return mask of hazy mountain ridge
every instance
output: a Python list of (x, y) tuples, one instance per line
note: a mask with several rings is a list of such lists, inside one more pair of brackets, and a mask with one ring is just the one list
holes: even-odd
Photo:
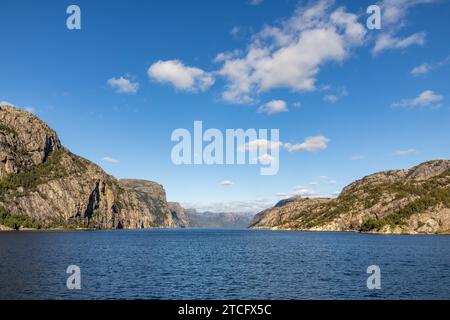
[(2, 229), (26, 227), (37, 228), (85, 228), (114, 229), (118, 228), (137, 229), (155, 227), (176, 227), (172, 214), (168, 207), (163, 187), (153, 182), (139, 180), (139, 186), (133, 185), (133, 180), (119, 181), (106, 173), (97, 165), (72, 153), (62, 146), (57, 134), (35, 115), (11, 106), (0, 105), (0, 224)]
[(189, 227), (216, 228), (247, 228), (252, 220), (254, 214), (246, 213), (217, 212), (205, 211), (207, 212), (200, 212), (194, 209), (186, 209), (186, 212), (189, 218)]
[(263, 228), (318, 231), (354, 231), (388, 233), (450, 233), (450, 160), (436, 160), (423, 163), (409, 170), (393, 170), (376, 173), (363, 178), (348, 185), (336, 199), (321, 198), (323, 199), (293, 198), (288, 201), (284, 200), (272, 208), (261, 212), (256, 215), (251, 224), (251, 228)]

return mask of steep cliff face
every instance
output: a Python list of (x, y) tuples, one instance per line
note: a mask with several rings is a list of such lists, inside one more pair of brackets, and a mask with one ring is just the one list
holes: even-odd
[(7, 225), (31, 227), (88, 227), (104, 229), (129, 228), (170, 227), (174, 225), (165, 200), (164, 190), (159, 186), (148, 190), (155, 200), (151, 201), (140, 192), (129, 188), (104, 172), (101, 168), (89, 161), (73, 154), (62, 146), (56, 133), (34, 115), (11, 106), (1, 105), (0, 113), (0, 224)]
[(172, 217), (176, 226), (184, 228), (192, 226), (191, 225), (190, 218), (185, 210), (179, 203), (175, 202), (168, 202), (168, 207), (172, 214)]
[(156, 219), (154, 222), (160, 226), (165, 227), (177, 227), (176, 221), (177, 217), (173, 215), (166, 200), (166, 193), (163, 187), (159, 184), (148, 180), (132, 179), (123, 179), (118, 182), (125, 188), (137, 194), (140, 201), (146, 204), (146, 205), (152, 212), (156, 213)]
[(274, 208), (266, 210), (256, 215), (251, 224), (252, 228), (266, 228), (323, 231), (354, 231), (388, 233), (450, 233), (450, 160), (437, 160), (423, 163), (409, 170), (386, 171), (374, 174), (354, 182), (345, 188), (337, 199), (315, 199), (293, 198), (278, 204)]

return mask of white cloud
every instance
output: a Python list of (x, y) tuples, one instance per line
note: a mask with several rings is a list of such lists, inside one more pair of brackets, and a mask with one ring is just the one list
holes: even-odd
[(427, 63), (424, 63), (420, 65), (415, 67), (411, 70), (411, 74), (414, 76), (418, 76), (426, 74), (432, 71), (442, 67), (446, 65), (450, 62), (450, 56), (447, 56), (446, 58), (436, 63), (431, 64)]
[(120, 161), (111, 157), (107, 156), (105, 158), (104, 156), (101, 160), (104, 162), (110, 163), (113, 164), (118, 164)]
[(288, 198), (301, 196), (299, 197), (315, 197), (320, 196), (320, 192), (317, 191), (309, 188), (303, 187), (295, 187), (293, 192), (291, 193), (280, 192), (276, 194), (277, 197)]
[(420, 4), (433, 3), (438, 1), (435, 0), (384, 0), (379, 3), (382, 10), (382, 33), (376, 39), (375, 46), (371, 52), (375, 55), (383, 51), (389, 49), (403, 49), (415, 44), (419, 45), (423, 45), (425, 41), (425, 33), (419, 32), (411, 35), (405, 38), (401, 38), (396, 35), (408, 22), (407, 17), (410, 9)]
[(306, 188), (302, 189), (299, 189), (293, 192), (293, 195), (306, 197), (319, 196), (320, 194), (320, 193), (314, 190)]
[(300, 108), (302, 105), (300, 101), (296, 101), (298, 102), (294, 102), (292, 105), (296, 108)]
[(0, 105), (15, 106), (14, 104), (7, 101), (0, 101)]
[(332, 11), (333, 1), (322, 0), (312, 5), (298, 8), (292, 17), (282, 22), (280, 26), (267, 26), (259, 33), (254, 36), (244, 56), (227, 59), (218, 73), (228, 81), (222, 95), (223, 100), (235, 103), (251, 103), (255, 101), (255, 95), (274, 88), (286, 88), (295, 91), (310, 91), (315, 89), (316, 78), (323, 64), (330, 61), (342, 61), (348, 56), (352, 48), (362, 44), (366, 31), (362, 24), (357, 22), (357, 15), (347, 12), (342, 7)]
[(244, 146), (239, 148), (241, 152), (242, 151), (254, 151), (263, 149), (266, 150), (271, 150), (280, 148), (281, 145), (282, 147), (282, 143), (277, 141), (273, 141), (265, 139), (257, 139), (249, 142)]
[(322, 90), (327, 91), (334, 91), (334, 93), (330, 93), (325, 95), (323, 99), (325, 101), (330, 103), (334, 103), (343, 97), (347, 96), (349, 94), (348, 93), (347, 89), (343, 87), (339, 88), (333, 88), (333, 87), (329, 85), (322, 87)]
[(399, 156), (403, 156), (416, 155), (420, 153), (417, 149), (410, 148), (412, 149), (398, 150), (394, 152), (394, 155)]
[(449, 62), (450, 64), (450, 55), (448, 56), (444, 59), (441, 61), (440, 61), (434, 65), (433, 64), (433, 69), (439, 68), (444, 66), (448, 64)]
[(196, 92), (197, 91), (204, 91), (214, 84), (215, 81), (213, 76), (199, 68), (185, 66), (180, 60), (170, 60), (164, 61), (160, 60), (150, 66), (147, 73), (150, 78), (159, 83), (169, 83), (179, 90)]
[(424, 45), (425, 43), (426, 36), (424, 32), (420, 32), (409, 36), (405, 38), (399, 38), (394, 36), (390, 34), (382, 34), (377, 37), (375, 46), (372, 51), (373, 54), (376, 55), (383, 51), (391, 49), (403, 49), (408, 47), (412, 45)]
[(241, 28), (239, 26), (235, 26), (231, 29), (230, 34), (231, 34), (233, 38), (237, 38), (241, 32)]
[(331, 140), (324, 136), (312, 136), (305, 138), (305, 139), (303, 143), (292, 144), (290, 143), (286, 143), (283, 145), (289, 152), (304, 151), (312, 152), (319, 151), (323, 150), (327, 148), (327, 144)]
[(413, 68), (411, 72), (411, 73), (413, 76), (417, 76), (428, 73), (431, 69), (430, 67), (427, 63), (423, 63), (425, 64), (422, 64)]
[(302, 143), (284, 143), (280, 141), (275, 141), (264, 139), (256, 139), (249, 142), (239, 147), (239, 152), (250, 151), (255, 151), (263, 149), (268, 151), (275, 150), (282, 147), (289, 152), (295, 152), (299, 151), (312, 152), (320, 151), (326, 149), (330, 140), (330, 139), (324, 136), (309, 136), (311, 137), (306, 137)]
[(216, 56), (213, 60), (214, 62), (219, 63), (227, 60), (232, 59), (240, 55), (241, 53), (242, 52), (238, 49), (234, 49), (236, 50), (222, 52), (216, 55)]
[(30, 113), (31, 113), (35, 114), (36, 110), (35, 112), (35, 108), (31, 107), (25, 107), (24, 110)]
[(221, 184), (219, 185), (224, 186), (230, 186), (236, 184), (232, 181), (228, 180), (225, 180), (219, 183)]
[[(395, 102), (391, 105), (394, 107), (424, 107), (429, 106), (437, 102), (439, 102), (443, 100), (443, 96), (441, 95), (436, 94), (432, 91), (430, 90), (426, 90), (419, 94), (416, 98), (408, 99), (404, 99), (398, 102)], [(432, 106), (435, 108), (441, 106), (439, 105), (440, 104)]]
[(122, 77), (116, 78), (112, 78), (107, 80), (107, 84), (116, 90), (117, 93), (136, 94), (140, 85), (136, 82), (132, 82), (130, 79), (120, 76)]
[(6, 101), (0, 101), (0, 105), (10, 106), (14, 107), (19, 108), (27, 112), (35, 114), (36, 113), (36, 109), (33, 107), (21, 107), (17, 106), (14, 104), (10, 102)]
[(269, 115), (275, 114), (278, 113), (285, 112), (289, 111), (286, 102), (283, 100), (273, 100), (271, 101), (266, 103), (258, 108), (258, 112), (261, 113), (265, 113)]
[(382, 8), (382, 23), (383, 27), (394, 27), (399, 28), (403, 27), (406, 23), (406, 19), (409, 9), (417, 5), (422, 4), (433, 3), (437, 0), (383, 0), (380, 4)]
[(335, 103), (338, 99), (339, 98), (335, 95), (331, 94), (330, 95), (326, 95), (324, 96), (324, 100), (331, 103)]
[[(214, 84), (216, 77), (224, 77), (225, 83), (221, 96), (224, 101), (239, 104), (255, 104), (260, 94), (276, 88), (290, 89), (293, 93), (316, 90), (316, 81), (321, 69), (326, 63), (341, 62), (350, 56), (353, 49), (366, 43), (366, 27), (358, 21), (359, 15), (347, 11), (345, 7), (337, 7), (334, 0), (320, 0), (306, 5), (299, 5), (291, 17), (280, 20), (271, 25), (267, 25), (259, 32), (253, 35), (244, 50), (237, 49), (220, 53), (214, 58), (214, 62), (222, 64), (218, 71), (207, 72), (199, 68), (186, 66), (179, 60), (158, 61), (148, 68), (148, 76), (156, 82), (172, 84), (178, 90), (193, 91), (204, 91)], [(408, 10), (418, 4), (436, 2), (432, 0), (384, 0), (379, 3), (382, 7), (383, 29), (377, 38), (372, 53), (376, 54), (389, 49), (400, 49), (415, 45), (424, 45), (426, 36), (424, 32), (418, 32), (405, 37), (396, 34), (405, 25)], [(324, 97), (325, 101), (334, 102), (347, 93), (331, 93)], [(260, 4), (262, 0), (248, 0), (249, 3)], [(236, 27), (232, 29), (233, 34), (240, 33), (240, 28)]]

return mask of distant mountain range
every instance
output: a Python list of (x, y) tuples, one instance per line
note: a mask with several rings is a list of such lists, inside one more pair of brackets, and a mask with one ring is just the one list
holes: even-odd
[(194, 209), (187, 209), (186, 212), (189, 219), (189, 226), (192, 227), (215, 228), (247, 228), (252, 220), (255, 214), (249, 213), (242, 213), (220, 212), (213, 212), (209, 211), (203, 212), (199, 212)]

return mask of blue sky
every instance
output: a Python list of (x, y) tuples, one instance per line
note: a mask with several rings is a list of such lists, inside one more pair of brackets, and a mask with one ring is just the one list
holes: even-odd
[[(295, 193), (314, 196), (335, 194), (351, 181), (376, 171), (409, 167), (430, 159), (449, 158), (450, 142), (450, 80), (449, 1), (414, 0), (354, 1), (320, 1), (316, 2), (283, 0), (183, 1), (6, 1), (0, 2), (0, 38), (2, 42), (0, 57), (0, 99), (33, 111), (59, 133), (62, 143), (74, 152), (99, 164), (109, 173), (119, 178), (141, 178), (157, 181), (165, 187), (169, 200), (204, 209), (229, 210), (257, 210)], [(172, 131), (178, 128), (192, 129), (194, 120), (201, 120), (205, 128), (231, 129), (238, 128), (278, 128), (281, 142), (299, 146), (298, 151), (280, 150), (280, 171), (275, 176), (260, 176), (258, 165), (175, 166), (169, 155), (174, 144), (170, 139)], [(382, 9), (380, 31), (366, 28), (366, 7), (377, 3)], [(81, 30), (68, 30), (66, 9), (71, 3), (81, 7)], [(325, 146), (313, 146), (304, 141), (308, 137), (326, 137)]]

